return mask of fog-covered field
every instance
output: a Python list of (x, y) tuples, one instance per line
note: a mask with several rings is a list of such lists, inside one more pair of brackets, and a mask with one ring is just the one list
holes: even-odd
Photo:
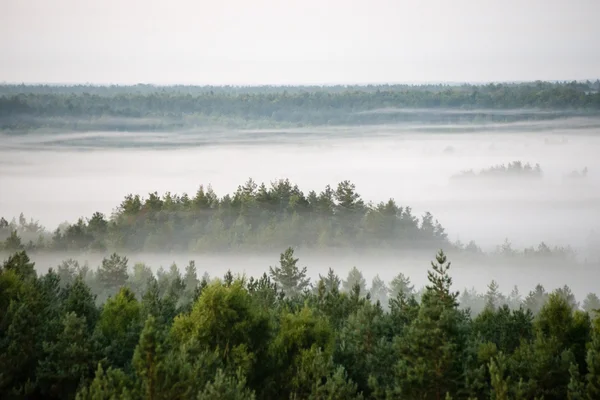
[[(186, 132), (177, 134), (136, 133), (34, 134), (22, 136), (0, 136), (0, 208), (2, 216), (13, 217), (21, 212), (40, 221), (46, 228), (53, 229), (60, 223), (99, 211), (109, 214), (128, 193), (167, 192), (193, 194), (200, 184), (211, 184), (218, 194), (230, 193), (251, 176), (257, 182), (288, 178), (305, 190), (319, 190), (345, 179), (352, 180), (365, 200), (377, 202), (393, 197), (399, 204), (412, 206), (417, 215), (429, 210), (446, 228), (451, 239), (466, 242), (473, 239), (484, 248), (500, 244), (507, 237), (515, 246), (529, 246), (544, 241), (553, 244), (583, 245), (590, 231), (600, 226), (600, 152), (599, 121), (577, 119), (548, 122), (469, 126), (461, 133), (461, 126), (364, 127), (285, 131)], [(450, 177), (464, 170), (477, 170), (517, 160), (542, 166), (543, 177), (539, 182), (511, 183), (496, 183), (488, 179), (466, 185), (451, 183)], [(586, 167), (589, 172), (585, 179), (565, 180), (563, 176)]]
[[(102, 132), (0, 136), (0, 215), (10, 219), (22, 212), (52, 230), (65, 221), (72, 222), (81, 216), (89, 217), (95, 210), (109, 214), (128, 193), (168, 192), (193, 194), (200, 184), (211, 185), (218, 194), (230, 193), (251, 176), (257, 182), (288, 178), (305, 190), (319, 190), (345, 179), (351, 180), (366, 201), (378, 202), (393, 197), (400, 205), (412, 207), (417, 216), (429, 210), (445, 227), (451, 240), (475, 241), (485, 250), (491, 250), (508, 238), (514, 247), (536, 246), (543, 241), (551, 245), (569, 245), (583, 253), (591, 246), (588, 239), (592, 230), (600, 228), (600, 121), (591, 119), (572, 119), (549, 122), (466, 126), (448, 125), (360, 127), (281, 131), (204, 131), (161, 134), (151, 133), (110, 133)], [(301, 259), (315, 278), (330, 266), (336, 268), (341, 276), (355, 264), (370, 278), (377, 273), (389, 280), (399, 269), (408, 271), (417, 284), (424, 283), (430, 255), (423, 254), (400, 260), (390, 257), (362, 259), (300, 253)], [(493, 277), (507, 290), (517, 282), (526, 290), (545, 279), (550, 288), (567, 283), (577, 292), (591, 291), (593, 279), (565, 279), (564, 274), (541, 274), (533, 269), (527, 272), (506, 266), (500, 270), (462, 265), (473, 272), (455, 277), (459, 286), (485, 285)], [(144, 261), (156, 268), (176, 261), (183, 266), (191, 257), (196, 259), (201, 271), (205, 264), (209, 273), (229, 268), (252, 275), (261, 274), (278, 261), (278, 253), (235, 258), (207, 259), (203, 261), (197, 256), (173, 255), (151, 256), (149, 260), (134, 254), (132, 261)], [(479, 170), (517, 160), (540, 166), (544, 176), (537, 180), (481, 178), (458, 183), (450, 178), (464, 170)], [(566, 174), (588, 167), (587, 176), (568, 180)], [(59, 259), (42, 264), (56, 265)]]

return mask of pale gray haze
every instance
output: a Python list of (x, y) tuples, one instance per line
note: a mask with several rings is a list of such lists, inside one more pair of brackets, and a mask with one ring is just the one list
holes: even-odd
[[(600, 138), (597, 134), (600, 124), (598, 119), (568, 119), (563, 121), (493, 125), (448, 126), (387, 126), (352, 128), (315, 128), (294, 130), (163, 133), (116, 133), (96, 132), (55, 135), (35, 134), (2, 139), (0, 150), (0, 187), (7, 189), (0, 198), (0, 208), (6, 216), (15, 216), (22, 211), (52, 229), (65, 220), (70, 222), (99, 210), (109, 215), (127, 193), (168, 192), (194, 194), (199, 184), (211, 184), (219, 195), (231, 193), (250, 177), (268, 183), (278, 178), (289, 178), (304, 190), (323, 190), (325, 185), (351, 178), (364, 200), (377, 202), (393, 197), (400, 205), (411, 206), (419, 217), (428, 210), (446, 227), (450, 240), (475, 241), (488, 252), (508, 238), (516, 249), (536, 245), (543, 241), (551, 245), (572, 245), (582, 257), (597, 249), (589, 240), (591, 231), (600, 227)], [(597, 271), (583, 269), (574, 274), (561, 270), (544, 271), (533, 266), (528, 270), (508, 264), (500, 268), (457, 261), (454, 274), (457, 287), (473, 286), (481, 290), (494, 278), (508, 291), (517, 283), (525, 292), (540, 282), (550, 289), (568, 283), (580, 297), (596, 289)], [(410, 275), (417, 284), (425, 283), (425, 270), (433, 254), (423, 253), (408, 257), (323, 255), (304, 250), (298, 254), (314, 278), (333, 266), (342, 277), (355, 264), (370, 278), (377, 274), (388, 281), (400, 270)], [(219, 277), (227, 268), (257, 276), (278, 261), (278, 252), (260, 255), (215, 257), (195, 254), (131, 255), (133, 261), (146, 261), (155, 268), (175, 261), (182, 266), (191, 258), (197, 260), (199, 268)], [(545, 172), (541, 183), (505, 187), (484, 181), (467, 188), (451, 182), (451, 176), (468, 169), (478, 170), (516, 160), (540, 164)], [(564, 176), (586, 166), (590, 172), (585, 180), (568, 181)], [(42, 266), (55, 266), (61, 256)], [(469, 130), (465, 134), (448, 131)]]
[[(377, 203), (393, 197), (400, 206), (410, 206), (419, 218), (428, 210), (443, 225), (451, 242), (473, 240), (487, 252), (509, 239), (518, 250), (545, 242), (552, 246), (573, 246), (581, 260), (599, 248), (588, 238), (600, 225), (600, 120), (595, 112), (562, 118), (497, 123), (476, 121), (462, 125), (416, 123), (361, 126), (319, 126), (272, 130), (225, 129), (202, 125), (168, 132), (80, 131), (19, 128), (24, 121), (47, 118), (34, 110), (53, 110), (33, 95), (31, 114), (4, 113), (6, 124), (18, 124), (0, 133), (0, 216), (34, 218), (52, 232), (64, 221), (72, 223), (97, 211), (110, 215), (127, 194), (195, 193), (200, 184), (211, 185), (220, 196), (230, 193), (250, 178), (260, 183), (287, 177), (306, 193), (349, 179), (365, 200)], [(0, 0), (0, 83), (247, 85), (275, 85), (564, 80), (597, 80), (600, 69), (600, 0), (440, 0), (418, 1), (385, 0), (219, 1), (193, 0)], [(583, 268), (575, 275), (568, 267), (547, 271), (538, 266), (525, 271), (509, 264), (501, 269), (465, 263), (453, 273), (458, 287), (475, 286), (481, 290), (494, 277), (506, 292), (516, 283), (526, 292), (539, 282), (551, 289), (568, 283), (580, 297), (597, 290), (598, 272)], [(303, 248), (298, 254), (314, 278), (333, 265), (342, 277), (355, 264), (369, 279), (378, 273), (387, 280), (405, 270), (418, 285), (423, 284), (433, 252), (404, 259), (368, 256), (351, 258), (317, 254)], [(278, 262), (278, 253), (266, 254), (209, 256), (179, 254), (139, 255), (132, 259), (157, 267), (175, 260), (182, 266), (191, 258), (197, 258), (199, 269), (220, 277), (227, 268), (259, 275)], [(479, 170), (514, 161), (541, 165), (543, 178), (532, 183), (503, 186), (487, 179), (467, 187), (450, 179), (465, 170)], [(567, 174), (587, 168), (585, 179), (566, 179)], [(63, 255), (54, 253), (51, 261), (38, 263), (42, 267), (55, 266)]]
[(1, 0), (0, 5), (0, 81), (38, 83), (272, 84), (307, 84), (442, 81), (492, 81), (593, 79), (600, 70), (600, 2), (596, 0), (454, 0), (407, 1), (403, 0), (344, 1), (340, 0), (320, 1), (315, 0), (289, 1), (263, 0), (250, 1), (160, 0)]

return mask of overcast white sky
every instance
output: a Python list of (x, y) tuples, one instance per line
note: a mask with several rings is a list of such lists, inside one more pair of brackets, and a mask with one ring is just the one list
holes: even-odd
[(0, 0), (0, 82), (52, 83), (261, 84), (313, 84), (447, 81), (479, 81), (593, 79), (600, 77), (600, 0), (373, 0), (365, 1), (343, 0), (77, 0)]

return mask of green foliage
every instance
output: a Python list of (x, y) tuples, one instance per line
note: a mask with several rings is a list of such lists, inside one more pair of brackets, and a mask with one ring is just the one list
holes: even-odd
[(235, 376), (226, 376), (220, 368), (216, 374), (214, 380), (208, 383), (202, 392), (198, 394), (197, 400), (255, 400), (255, 394), (245, 386), (245, 379), (241, 373), (239, 373)]
[(125, 284), (128, 278), (127, 265), (128, 261), (126, 257), (122, 257), (114, 253), (108, 258), (104, 258), (101, 266), (97, 272), (97, 279), (101, 286), (109, 293), (113, 293)]
[(411, 283), (410, 278), (406, 276), (402, 273), (400, 273), (393, 278), (390, 284), (390, 298), (397, 298), (400, 293), (404, 293), (408, 297), (414, 294), (414, 287)]
[(347, 277), (342, 283), (342, 288), (345, 292), (349, 293), (354, 291), (355, 287), (358, 287), (358, 295), (365, 295), (367, 291), (366, 285), (366, 281), (362, 273), (354, 266), (349, 272)]
[(567, 388), (568, 392), (567, 391), (568, 400), (584, 400), (584, 392), (585, 386), (582, 381), (580, 377), (579, 368), (576, 364), (572, 363), (569, 368), (570, 379), (569, 384)]
[(94, 378), (89, 387), (84, 387), (77, 393), (76, 400), (112, 400), (116, 399), (133, 400), (133, 396), (130, 389), (131, 385), (131, 380), (122, 370), (118, 369), (109, 368), (105, 371), (101, 364), (99, 364)]
[(489, 364), (489, 370), (491, 378), (491, 389), (492, 387), (491, 396), (492, 400), (509, 400), (509, 381), (505, 378), (506, 360), (503, 354), (499, 353), (496, 357), (491, 360)]
[(594, 317), (600, 316), (600, 298), (594, 293), (589, 293), (584, 300), (582, 307), (583, 310), (589, 313)]
[(600, 397), (600, 320), (596, 319), (594, 325), (591, 341), (588, 345), (588, 348), (586, 358), (587, 373), (586, 378), (586, 391), (588, 399), (594, 399)]
[(96, 325), (99, 315), (99, 311), (95, 304), (95, 299), (96, 297), (80, 276), (78, 276), (73, 283), (69, 283), (65, 288), (61, 290), (60, 294), (62, 301), (62, 306), (65, 313), (69, 313), (72, 312), (79, 317), (83, 317), (90, 333)]
[(132, 363), (136, 374), (137, 380), (136, 384), (139, 385), (139, 393), (144, 399), (153, 400), (159, 398), (158, 389), (159, 370), (162, 356), (162, 351), (159, 334), (155, 318), (151, 314), (147, 319), (144, 327), (141, 333), (139, 341), (134, 353)]
[(136, 299), (134, 294), (127, 288), (123, 286), (114, 298), (109, 298), (105, 303), (96, 326), (96, 332), (99, 342), (102, 346), (104, 355), (107, 357), (111, 364), (119, 368), (128, 368), (142, 327), (141, 322), (140, 304)]
[[(189, 314), (179, 315), (175, 318), (171, 331), (172, 338), (180, 345), (193, 344), (202, 350), (213, 350), (217, 352), (220, 358), (227, 367), (234, 370), (240, 367), (247, 376), (257, 363), (264, 362), (271, 333), (268, 316), (257, 305), (240, 280), (236, 280), (229, 286), (225, 286), (219, 280), (205, 287)], [(258, 367), (255, 372), (259, 372)]]
[(506, 305), (498, 309), (487, 308), (474, 319), (472, 323), (472, 331), (484, 342), (493, 343), (497, 349), (505, 354), (512, 354), (523, 340), (528, 341), (533, 338), (533, 316), (529, 310), (520, 309), (511, 311)]
[[(107, 222), (96, 213), (86, 222), (82, 219), (55, 232), (54, 237), (44, 248), (51, 250), (109, 251), (113, 254), (104, 261), (99, 273), (99, 284), (111, 295), (127, 278), (127, 259), (114, 253), (125, 250), (133, 252), (144, 251), (160, 252), (183, 251), (203, 252), (238, 251), (253, 249), (271, 250), (282, 248), (325, 248), (336, 247), (406, 249), (417, 247), (428, 249), (449, 244), (440, 224), (432, 225), (432, 215), (426, 212), (423, 225), (412, 213), (410, 207), (391, 206), (383, 207), (366, 205), (357, 192), (354, 183), (342, 181), (334, 192), (328, 185), (319, 195), (315, 192), (304, 193), (295, 185), (286, 179), (273, 182), (269, 187), (263, 184), (257, 189), (252, 179), (234, 193), (220, 197), (210, 189), (206, 192), (201, 185), (194, 199), (186, 194), (178, 195), (167, 193), (161, 197), (156, 192), (143, 199), (140, 195), (127, 195)], [(143, 266), (134, 266), (132, 288), (136, 293), (145, 280)], [(76, 266), (65, 265), (58, 271), (65, 284), (76, 274)], [(36, 225), (36, 234), (49, 235)], [(292, 256), (285, 263), (294, 261)], [(0, 237), (4, 231), (0, 226)]]
[(63, 329), (54, 342), (44, 342), (44, 355), (40, 361), (36, 373), (38, 384), (42, 393), (53, 398), (73, 398), (78, 387), (86, 384), (92, 379), (97, 357), (92, 339), (88, 333), (88, 328), (85, 317), (80, 317), (73, 312), (68, 312), (63, 319)]
[(279, 384), (271, 386), (273, 390), (287, 398), (295, 393), (299, 394), (308, 392), (309, 388), (304, 387), (298, 373), (306, 359), (312, 352), (322, 351), (326, 358), (331, 356), (333, 349), (333, 332), (325, 319), (314, 315), (313, 311), (307, 307), (303, 307), (299, 312), (295, 313), (284, 311), (280, 318), (279, 330), (273, 339), (270, 350), (275, 366), (274, 376)]
[(298, 258), (294, 258), (294, 251), (290, 246), (280, 257), (280, 267), (270, 267), (270, 275), (273, 280), (281, 289), (287, 295), (291, 297), (297, 296), (307, 289), (310, 283), (310, 279), (306, 277), (307, 270), (306, 266), (301, 269), (296, 265), (299, 260)]
[[(504, 305), (497, 285), (491, 283), (487, 294), (468, 293), (481, 301), (483, 311), (473, 318), (459, 304), (457, 292), (452, 291), (450, 264), (441, 250), (427, 273), (429, 282), (417, 300), (409, 278), (400, 274), (391, 282), (393, 296), (385, 308), (382, 302), (388, 292), (386, 283), (376, 275), (368, 293), (361, 273), (355, 268), (345, 282), (349, 292), (340, 291), (340, 280), (331, 268), (314, 289), (300, 291), (297, 286), (307, 281), (305, 268), (298, 269), (292, 251), (283, 252), (277, 280), (264, 273), (259, 279), (234, 276), (230, 269), (221, 280), (198, 279), (194, 264), (190, 262), (183, 277), (175, 264), (155, 276), (150, 268), (139, 263), (131, 275), (121, 273), (128, 260), (115, 254), (103, 260), (98, 272), (88, 271), (69, 260), (39, 277), (25, 250), (16, 252), (0, 267), (0, 398), (133, 399), (384, 399), (397, 398), (420, 399), (595, 399), (600, 397), (600, 320), (581, 309), (567, 285), (548, 294), (539, 285), (524, 302), (531, 308)], [(249, 183), (239, 192), (241, 197), (262, 189)], [(291, 298), (282, 293), (283, 281), (296, 290)], [(116, 294), (98, 301), (97, 294), (106, 296), (107, 287)], [(285, 282), (282, 276), (296, 277)]]
[(396, 366), (396, 386), (394, 390), (397, 395), (418, 398), (439, 398), (447, 392), (455, 393), (462, 388), (460, 356), (465, 346), (464, 332), (466, 323), (465, 317), (458, 309), (458, 304), (456, 300), (458, 293), (451, 292), (450, 287), (453, 279), (447, 274), (450, 266), (442, 250), (436, 256), (437, 264), (432, 263), (432, 270), (428, 271), (428, 279), (430, 283), (426, 288), (417, 317), (406, 327), (404, 335), (396, 338), (395, 344), (398, 360)]
[(340, 288), (341, 282), (340, 278), (336, 275), (333, 269), (329, 268), (326, 276), (324, 277), (319, 274), (320, 281), (323, 282), (324, 289), (328, 292), (338, 292)]

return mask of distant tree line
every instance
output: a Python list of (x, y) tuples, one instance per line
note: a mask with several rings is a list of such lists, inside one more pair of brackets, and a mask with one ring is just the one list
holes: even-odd
[(22, 215), (18, 224), (29, 238), (17, 244), (16, 220), (12, 225), (5, 219), (0, 220), (0, 234), (9, 241), (4, 247), (9, 250), (32, 241), (31, 248), (49, 248), (55, 250), (68, 250), (189, 251), (217, 251), (242, 249), (274, 249), (289, 246), (332, 248), (331, 247), (364, 247), (393, 248), (402, 247), (435, 248), (447, 243), (447, 235), (440, 223), (428, 212), (420, 219), (413, 215), (411, 208), (397, 205), (393, 199), (377, 204), (366, 204), (356, 190), (355, 185), (348, 181), (340, 182), (334, 190), (329, 186), (319, 193), (312, 191), (306, 194), (288, 180), (279, 180), (268, 186), (249, 179), (244, 185), (240, 185), (234, 193), (220, 197), (209, 187), (200, 186), (195, 196), (151, 193), (146, 199), (138, 195), (128, 195), (109, 218), (98, 212), (85, 220), (81, 218), (77, 222), (57, 229), (51, 238), (39, 238), (43, 229), (33, 221), (27, 222)]
[(0, 251), (11, 252), (22, 250), (32, 251), (119, 252), (181, 252), (204, 253), (267, 251), (292, 246), (296, 248), (353, 251), (385, 250), (390, 251), (431, 251), (443, 247), (473, 258), (484, 258), (488, 255), (499, 258), (522, 258), (529, 263), (534, 258), (563, 265), (575, 263), (575, 252), (569, 247), (550, 247), (542, 242), (537, 248), (515, 249), (507, 240), (492, 254), (484, 254), (476, 243), (450, 242), (444, 227), (428, 211), (419, 218), (414, 215), (410, 206), (400, 206), (393, 199), (375, 204), (365, 202), (350, 181), (342, 181), (334, 189), (328, 185), (319, 193), (312, 191), (305, 193), (287, 179), (277, 180), (266, 186), (250, 179), (233, 193), (220, 197), (209, 187), (200, 186), (194, 196), (151, 193), (145, 198), (130, 193), (109, 217), (97, 211), (89, 218), (81, 218), (73, 223), (65, 223), (49, 233), (37, 222), (21, 214), (17, 220), (0, 219)]
[(531, 178), (538, 179), (543, 177), (543, 172), (539, 164), (535, 164), (535, 166), (530, 165), (530, 163), (524, 163), (521, 161), (514, 161), (507, 164), (497, 165), (486, 168), (476, 172), (471, 169), (452, 176), (452, 180), (461, 179), (488, 178)]
[[(441, 85), (410, 86), (404, 85), (315, 87), (261, 87), (249, 88), (227, 87), (190, 87), (184, 86), (162, 87), (148, 85), (95, 87), (91, 86), (50, 86), (0, 85), (0, 129), (19, 131), (38, 128), (60, 128), (76, 130), (99, 129), (124, 130), (161, 130), (220, 125), (244, 127), (261, 126), (300, 126), (358, 124), (372, 124), (429, 120), (439, 122), (484, 120), (505, 121), (559, 117), (565, 111), (593, 113), (600, 111), (600, 95), (597, 82), (533, 82), (516, 84), (463, 85), (459, 86)], [(435, 109), (448, 108), (458, 110), (492, 109), (534, 109), (555, 110), (555, 114), (541, 114), (525, 111), (501, 114), (486, 111), (462, 113), (426, 113), (370, 112), (378, 110), (399, 108), (418, 109)]]
[(428, 284), (418, 291), (401, 271), (388, 285), (376, 275), (369, 286), (359, 270), (353, 268), (343, 280), (332, 270), (312, 283), (291, 249), (285, 250), (277, 264), (259, 278), (235, 276), (228, 270), (222, 278), (200, 277), (192, 261), (182, 274), (176, 265), (154, 272), (142, 263), (129, 267), (127, 258), (112, 253), (96, 270), (70, 259), (40, 276), (24, 250), (13, 254), (0, 265), (0, 398), (93, 399), (410, 399), (597, 399), (600, 395), (600, 299), (591, 292), (580, 305), (567, 285), (548, 293), (540, 284), (523, 298), (516, 288), (506, 297), (493, 280), (485, 293), (454, 291), (449, 260), (441, 250), (427, 273)]

